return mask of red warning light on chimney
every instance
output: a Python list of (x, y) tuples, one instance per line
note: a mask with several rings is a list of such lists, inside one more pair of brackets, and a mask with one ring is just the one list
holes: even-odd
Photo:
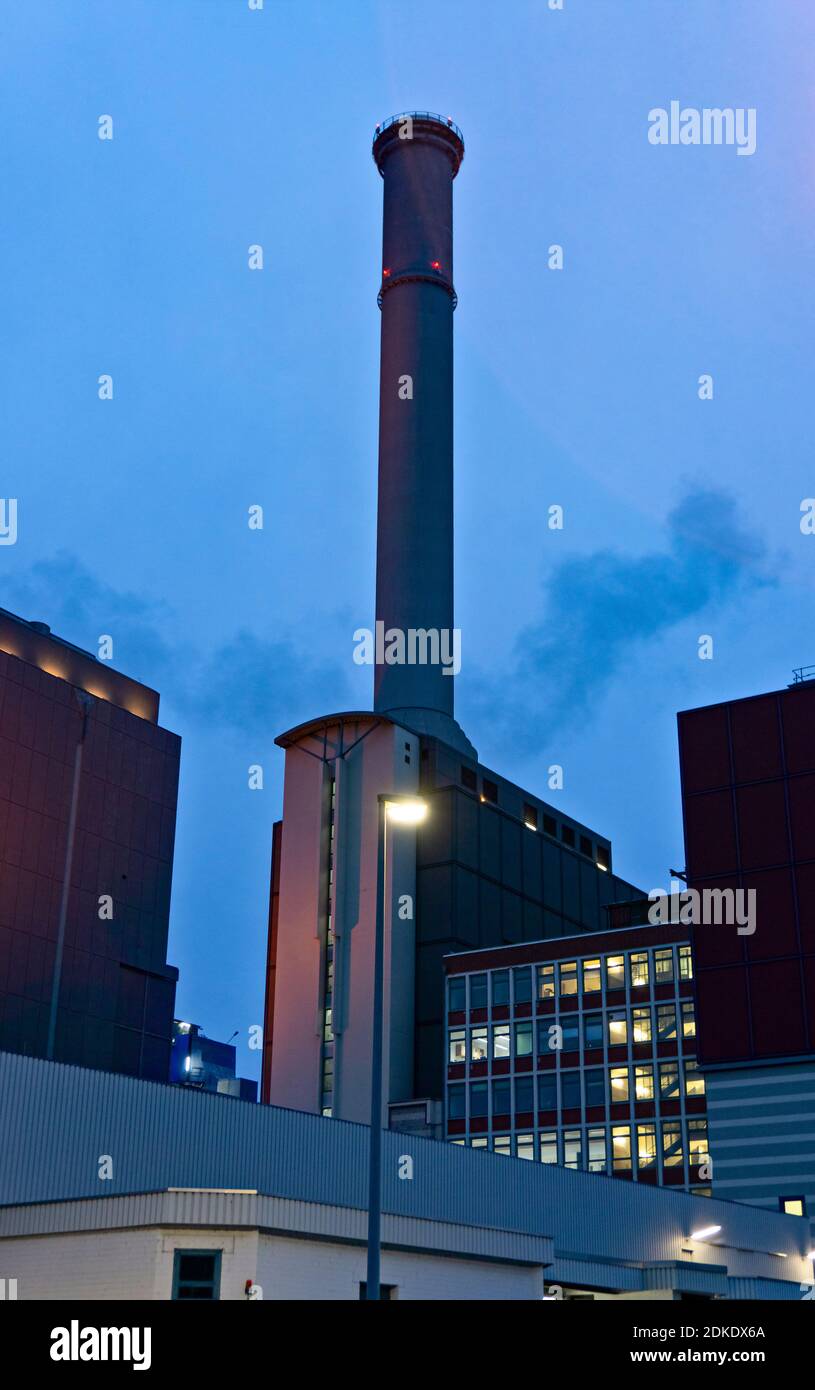
[(390, 268), (383, 268), (383, 277), (386, 278), (390, 276), (391, 272)]
[(432, 261), (431, 264), (431, 268), (437, 271), (441, 269), (441, 263), (438, 261)]

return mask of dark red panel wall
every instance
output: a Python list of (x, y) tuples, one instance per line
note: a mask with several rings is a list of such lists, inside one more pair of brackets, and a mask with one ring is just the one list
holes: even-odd
[[(56, 1060), (167, 1081), (177, 973), (166, 961), (180, 747), (178, 736), (103, 699), (93, 700), (84, 750), (56, 1035)], [(0, 650), (0, 1049), (45, 1055), (75, 751), (82, 721), (71, 684)], [(113, 898), (113, 920), (99, 918), (99, 896)]]
[(681, 713), (678, 718), (686, 862), (689, 885), (700, 890), (713, 887), (756, 890), (756, 932), (740, 936), (733, 926), (699, 925), (693, 931), (698, 1011), (698, 1046), (701, 1063), (732, 1062), (801, 1055), (815, 1048), (815, 685), (802, 685), (774, 693)]

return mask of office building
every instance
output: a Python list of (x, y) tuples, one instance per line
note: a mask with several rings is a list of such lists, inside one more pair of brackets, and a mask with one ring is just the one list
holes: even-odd
[(692, 955), (686, 929), (678, 924), (661, 927), (642, 925), (588, 935), (447, 956), (447, 1044), (446, 1137), (454, 1142), (522, 1158), (710, 1195), (710, 1182), (704, 1080), (697, 1064)]
[(168, 1075), (177, 971), (166, 960), (180, 749), (179, 737), (158, 725), (159, 695), (49, 631), (44, 623), (26, 621), (0, 609), (0, 1048), (165, 1081)]

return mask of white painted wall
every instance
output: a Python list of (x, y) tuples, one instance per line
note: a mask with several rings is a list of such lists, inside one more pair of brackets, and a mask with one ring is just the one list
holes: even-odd
[[(11, 1238), (0, 1241), (0, 1278), (17, 1279), (17, 1300), (170, 1300), (175, 1249), (221, 1249), (221, 1300), (242, 1300), (247, 1278), (262, 1285), (265, 1300), (359, 1300), (359, 1284), (366, 1278), (366, 1251), (363, 1247), (263, 1234), (253, 1231), (198, 1230), (163, 1228)], [(537, 1300), (543, 1293), (543, 1269), (412, 1253), (383, 1251), (381, 1282), (398, 1285), (398, 1299), (450, 1300)]]

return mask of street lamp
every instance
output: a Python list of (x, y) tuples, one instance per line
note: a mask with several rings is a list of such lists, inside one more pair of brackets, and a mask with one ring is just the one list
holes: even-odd
[(381, 1228), (382, 1066), (384, 947), (384, 905), (388, 820), (398, 825), (415, 826), (425, 819), (428, 807), (426, 802), (415, 796), (381, 792), (378, 796), (378, 829), (372, 1043), (371, 1108), (369, 1151), (368, 1251), (367, 1264), (366, 1300), (380, 1301)]

